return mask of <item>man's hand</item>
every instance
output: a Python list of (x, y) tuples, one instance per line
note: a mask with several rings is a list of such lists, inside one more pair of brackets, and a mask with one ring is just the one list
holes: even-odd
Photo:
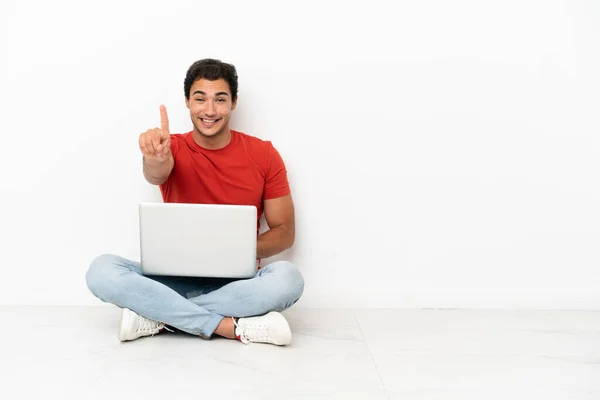
[(169, 123), (166, 108), (163, 104), (160, 108), (161, 124), (161, 128), (156, 128), (150, 129), (140, 135), (139, 140), (139, 146), (144, 156), (144, 159), (152, 163), (161, 163), (168, 160), (171, 156)]
[(165, 106), (161, 104), (160, 108), (161, 124), (161, 129), (157, 128), (151, 129), (140, 135), (139, 140), (139, 146), (143, 156), (143, 164), (144, 176), (148, 182), (155, 185), (159, 185), (165, 182), (168, 178), (174, 166), (174, 159), (171, 150), (171, 146), (168, 116)]

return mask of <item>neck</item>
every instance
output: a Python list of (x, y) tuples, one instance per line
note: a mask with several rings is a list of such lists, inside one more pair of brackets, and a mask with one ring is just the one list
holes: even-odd
[(223, 148), (227, 146), (231, 141), (232, 136), (229, 127), (226, 127), (220, 132), (213, 136), (206, 136), (201, 133), (194, 127), (193, 134), (193, 139), (199, 146), (209, 150), (218, 150)]

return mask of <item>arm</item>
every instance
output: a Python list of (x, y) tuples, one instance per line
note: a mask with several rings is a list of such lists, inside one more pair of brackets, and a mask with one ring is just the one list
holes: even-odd
[(159, 185), (165, 182), (168, 178), (173, 168), (174, 164), (174, 159), (172, 153), (167, 160), (161, 160), (149, 159), (144, 156), (143, 159), (143, 171), (145, 179), (150, 183), (155, 185)]
[(292, 247), (295, 239), (295, 221), (293, 201), (291, 195), (281, 197), (264, 201), (264, 209), (265, 217), (270, 228), (268, 231), (259, 236), (257, 244), (257, 259), (267, 258), (282, 252)]

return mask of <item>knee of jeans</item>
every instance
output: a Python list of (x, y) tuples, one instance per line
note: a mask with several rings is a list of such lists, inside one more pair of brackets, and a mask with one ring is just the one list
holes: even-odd
[(282, 303), (282, 308), (287, 308), (297, 302), (303, 293), (305, 284), (303, 276), (297, 267), (290, 262), (285, 261), (281, 261), (272, 266), (276, 268), (277, 282), (278, 303)]
[(109, 273), (111, 269), (111, 265), (114, 265), (117, 260), (117, 256), (109, 254), (102, 254), (104, 255), (97, 256), (91, 263), (88, 268), (86, 275), (86, 283), (90, 291), (99, 298), (104, 299), (107, 291), (111, 288)]

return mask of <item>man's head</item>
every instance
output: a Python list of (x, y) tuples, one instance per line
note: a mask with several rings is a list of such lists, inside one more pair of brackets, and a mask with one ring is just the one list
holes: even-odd
[(190, 66), (187, 72), (184, 82), (184, 88), (186, 99), (189, 99), (191, 94), (190, 91), (194, 82), (200, 79), (205, 79), (211, 81), (222, 79), (228, 83), (232, 101), (235, 103), (237, 99), (238, 85), (238, 78), (236, 68), (231, 64), (224, 63), (219, 60), (211, 59), (203, 59), (197, 61)]
[(184, 82), (184, 88), (186, 100), (186, 105), (190, 111), (190, 115), (196, 131), (204, 138), (216, 138), (229, 131), (229, 123), (231, 112), (236, 108), (238, 84), (235, 66), (212, 59), (204, 59), (195, 62), (188, 70)]

